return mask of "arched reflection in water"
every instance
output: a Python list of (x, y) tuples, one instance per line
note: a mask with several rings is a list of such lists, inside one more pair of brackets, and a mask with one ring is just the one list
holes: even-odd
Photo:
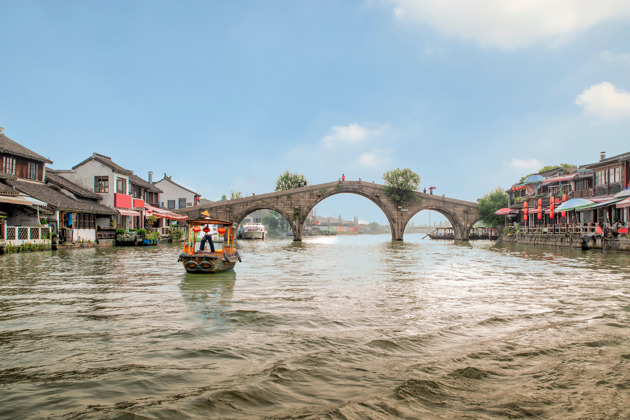
[(232, 302), (233, 291), (236, 280), (236, 271), (230, 270), (225, 272), (208, 275), (184, 273), (182, 277), (182, 281), (180, 286), (183, 299), (188, 306), (205, 320), (209, 320), (215, 322), (217, 327), (222, 324), (226, 324), (227, 319), (227, 315), (231, 308)]

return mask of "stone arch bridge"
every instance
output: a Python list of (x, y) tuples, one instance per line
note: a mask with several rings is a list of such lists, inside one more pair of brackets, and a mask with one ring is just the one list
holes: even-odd
[(327, 198), (339, 194), (353, 194), (363, 196), (377, 205), (386, 216), (390, 226), (393, 240), (402, 241), (405, 227), (414, 215), (423, 210), (431, 210), (439, 212), (447, 218), (453, 226), (456, 240), (468, 240), (470, 230), (479, 217), (477, 203), (417, 192), (417, 200), (410, 199), (401, 206), (392, 201), (385, 193), (385, 186), (361, 181), (338, 181), (334, 182), (281, 191), (232, 200), (216, 202), (178, 210), (174, 212), (193, 218), (201, 217), (201, 211), (208, 211), (211, 217), (229, 221), (239, 225), (247, 215), (257, 210), (266, 209), (277, 211), (288, 220), (292, 228), (294, 241), (301, 241), (306, 217), (316, 205)]

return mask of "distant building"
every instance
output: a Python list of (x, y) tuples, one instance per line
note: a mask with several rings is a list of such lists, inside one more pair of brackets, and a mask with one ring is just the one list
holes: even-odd
[(171, 176), (170, 178), (165, 172), (163, 178), (153, 184), (162, 191), (161, 200), (161, 206), (166, 209), (170, 210), (174, 210), (198, 205), (201, 199), (201, 195), (173, 181)]

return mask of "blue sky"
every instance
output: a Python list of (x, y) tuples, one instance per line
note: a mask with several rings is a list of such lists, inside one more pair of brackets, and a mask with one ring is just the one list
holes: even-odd
[[(345, 172), (346, 178), (382, 182), (382, 174), (389, 169), (409, 167), (422, 177), (421, 187), (437, 186), (436, 194), (473, 201), (500, 185), (505, 189), (521, 177), (546, 165), (562, 163), (586, 164), (598, 160), (600, 150), (612, 155), (630, 151), (630, 3), (626, 0), (532, 0), (525, 2), (449, 0), (281, 1), (29, 1), (0, 0), (0, 124), (10, 138), (53, 160), (55, 169), (67, 169), (97, 151), (145, 178), (150, 170), (160, 179), (163, 173), (212, 200), (231, 190), (258, 194), (272, 191), (277, 177), (286, 170), (302, 172), (312, 184), (334, 181)], [(367, 199), (338, 196), (321, 203), (319, 213), (386, 223), (383, 214)]]

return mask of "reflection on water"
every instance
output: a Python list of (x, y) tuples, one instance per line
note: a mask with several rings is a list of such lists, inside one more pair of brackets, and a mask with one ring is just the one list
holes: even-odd
[(222, 325), (223, 329), (227, 327), (225, 321), (227, 317), (226, 315), (231, 308), (231, 304), (234, 286), (236, 281), (236, 272), (232, 270), (211, 275), (193, 274), (185, 272), (182, 276), (182, 280), (180, 285), (183, 299), (192, 310), (206, 320), (211, 320), (215, 322), (217, 326)]
[(282, 418), (629, 418), (630, 350), (630, 254), (521, 246), (480, 241), (466, 244), (425, 239), (420, 235), (407, 235), (405, 242), (392, 242), (384, 236), (310, 237), (298, 244), (289, 239), (239, 242), (243, 262), (230, 271), (213, 275), (187, 274), (177, 259), (179, 246), (91, 249), (0, 256), (0, 385), (0, 418)]

